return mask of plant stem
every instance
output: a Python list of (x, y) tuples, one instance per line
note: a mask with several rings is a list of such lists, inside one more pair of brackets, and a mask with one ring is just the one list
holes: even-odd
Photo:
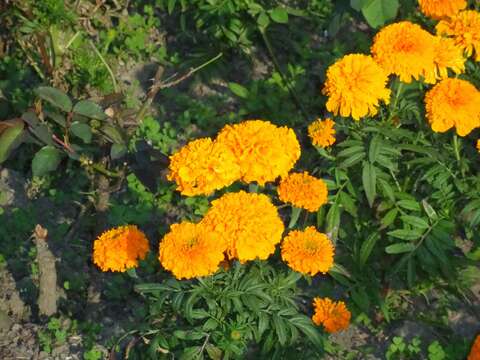
[(453, 138), (453, 145), (455, 157), (457, 161), (459, 167), (463, 178), (465, 177), (464, 171), (461, 160), (460, 155), (460, 151), (459, 146), (458, 137), (456, 133), (454, 133)]
[(276, 69), (279, 73), (292, 98), (306, 121), (310, 121), (310, 117), (308, 113), (299, 98), (295, 90), (289, 81), (283, 71), (282, 71), (276, 56), (273, 50), (273, 48), (266, 33), (266, 29), (258, 28), (261, 34), (265, 44), (268, 52), (274, 65)]
[(292, 206), (292, 209), (290, 222), (288, 226), (289, 229), (292, 229), (296, 224), (299, 218), (301, 211), (301, 209), (296, 207)]
[(387, 120), (387, 122), (390, 122), (397, 113), (397, 108), (399, 97), (403, 90), (403, 87), (404, 83), (400, 81), (398, 86), (397, 89), (393, 103), (390, 110), (390, 114)]
[(110, 77), (111, 77), (114, 89), (114, 90), (117, 94), (119, 92), (119, 88), (114, 74), (112, 70), (104, 58), (98, 50), (94, 44), (90, 39), (89, 42), (89, 43), (92, 48), (101, 61), (102, 62), (109, 73)]

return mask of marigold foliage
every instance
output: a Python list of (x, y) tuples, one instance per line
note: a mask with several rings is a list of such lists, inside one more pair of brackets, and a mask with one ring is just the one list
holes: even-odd
[(300, 156), (300, 145), (293, 130), (286, 127), (278, 127), (267, 121), (257, 120), (248, 120), (238, 124), (225, 126), (218, 135), (216, 141), (231, 149), (234, 154), (241, 171), (242, 180), (247, 183), (255, 182), (263, 186), (266, 182), (273, 181), (278, 177), (286, 175), (294, 165)]
[(220, 143), (215, 142), (208, 138), (193, 140), (170, 157), (169, 173), (167, 178), (176, 182), (178, 191), (187, 196), (202, 195), (208, 195), (217, 190), (230, 185), (240, 178), (240, 170), (233, 153), (229, 148)]
[(480, 127), (480, 92), (470, 83), (464, 80), (450, 78), (452, 79), (444, 79), (427, 92), (425, 97), (426, 111), (426, 116), (434, 132), (444, 132), (455, 126), (458, 135), (463, 136), (467, 135), (475, 128)]
[(356, 120), (366, 116), (373, 116), (377, 114), (380, 100), (388, 104), (390, 99), (390, 89), (386, 88), (386, 84), (388, 80), (388, 74), (369, 56), (361, 54), (351, 54), (345, 56), (329, 67), (327, 71), (325, 84), (322, 92), (328, 97), (326, 108), (335, 115), (339, 114), (343, 117), (351, 116)]
[(280, 200), (287, 203), (290, 203), (296, 207), (305, 209), (311, 212), (315, 212), (323, 205), (327, 203), (328, 193), (327, 186), (324, 181), (308, 174), (308, 172), (301, 173), (292, 173), (282, 179), (277, 189)]
[(110, 271), (123, 272), (130, 268), (138, 267), (138, 260), (144, 259), (149, 250), (149, 244), (145, 234), (134, 225), (122, 226), (106, 231), (95, 240), (93, 246), (93, 262), (103, 271)]
[(450, 17), (456, 14), (461, 10), (465, 9), (467, 5), (467, 0), (419, 0), (420, 9), (424, 15), (431, 17), (435, 19), (440, 19), (446, 17)]
[(457, 45), (463, 49), (468, 57), (472, 56), (475, 52), (475, 60), (480, 62), (480, 13), (472, 10), (464, 10), (448, 19), (443, 20), (438, 23), (436, 27), (436, 31), (438, 35), (452, 37)]
[(432, 71), (435, 66), (434, 62), (436, 46), (435, 48), (435, 37), (416, 24), (407, 21), (403, 21), (386, 26), (376, 34), (371, 50), (374, 59), (390, 74), (397, 74), (402, 82), (409, 83), (414, 79), (419, 79)]
[(343, 301), (334, 302), (329, 298), (320, 298), (316, 297), (314, 300), (314, 314), (312, 318), (313, 322), (317, 325), (323, 325), (327, 332), (332, 333), (344, 330), (349, 326), (351, 314)]
[(311, 140), (313, 145), (320, 147), (325, 148), (334, 144), (336, 140), (335, 137), (336, 132), (334, 128), (335, 123), (331, 118), (327, 118), (324, 120), (318, 119), (311, 123), (308, 127), (308, 134)]
[(284, 230), (284, 225), (278, 214), (277, 209), (266, 195), (262, 194), (248, 193), (244, 191), (235, 193), (228, 193), (216, 200), (212, 201), (212, 206), (207, 212), (200, 224), (212, 234), (216, 234), (227, 243), (227, 254), (230, 259), (235, 258), (239, 259), (241, 263), (251, 260), (257, 259), (265, 260), (275, 251), (275, 245), (281, 241), (281, 237)]
[(210, 233), (200, 225), (185, 221), (179, 224), (175, 224), (171, 225), (170, 230), (163, 238), (160, 243), (159, 250), (159, 261), (166, 270), (171, 271), (177, 279), (188, 279), (211, 275), (217, 271), (220, 263), (224, 260), (224, 252), (226, 249), (226, 244), (221, 237), (214, 233)]
[(477, 336), (474, 342), (468, 357), (467, 360), (480, 360), (480, 335), (477, 335)]
[(327, 273), (333, 265), (334, 259), (334, 247), (327, 235), (319, 232), (312, 225), (303, 231), (291, 230), (282, 243), (281, 250), (282, 258), (293, 270), (313, 276), (319, 273)]

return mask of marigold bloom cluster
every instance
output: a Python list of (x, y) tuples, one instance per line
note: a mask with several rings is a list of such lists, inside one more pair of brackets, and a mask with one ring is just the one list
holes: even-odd
[(149, 250), (149, 244), (145, 234), (138, 229), (135, 225), (122, 226), (106, 231), (95, 240), (93, 246), (93, 262), (103, 271), (110, 271), (123, 272), (130, 268), (138, 267), (138, 260), (144, 259)]
[(475, 128), (480, 127), (480, 92), (470, 83), (464, 80), (451, 78), (443, 80), (433, 87), (425, 96), (426, 114), (427, 119), (433, 131), (438, 132), (444, 132), (455, 126), (458, 135), (462, 136), (466, 136)]
[(315, 212), (323, 205), (327, 203), (328, 193), (327, 186), (324, 181), (308, 174), (308, 172), (301, 173), (292, 173), (282, 179), (277, 189), (278, 194), (281, 201), (291, 204), (296, 207), (305, 209), (311, 212)]
[(472, 56), (475, 52), (475, 60), (480, 62), (480, 13), (473, 10), (464, 10), (448, 19), (443, 20), (438, 23), (436, 27), (436, 31), (438, 35), (452, 37), (457, 45), (463, 49), (468, 57)]
[(266, 195), (262, 194), (248, 193), (244, 191), (233, 193), (228, 193), (216, 200), (212, 201), (212, 205), (203, 218), (200, 223), (210, 234), (216, 235), (227, 243), (227, 254), (230, 259), (237, 258), (242, 263), (250, 260), (259, 259), (263, 260), (268, 258), (275, 250), (275, 246), (281, 241), (281, 237), (284, 230), (284, 225), (278, 214), (277, 209)]
[(282, 258), (293, 270), (313, 276), (319, 273), (327, 273), (333, 265), (334, 253), (334, 247), (327, 235), (319, 232), (312, 225), (303, 231), (291, 230), (282, 243), (281, 250)]
[(480, 360), (480, 335), (477, 335), (477, 336), (473, 344), (467, 360)]
[(208, 233), (203, 226), (185, 221), (179, 224), (175, 224), (171, 225), (170, 230), (163, 238), (160, 243), (159, 252), (159, 261), (165, 269), (171, 271), (177, 279), (188, 279), (210, 275), (214, 273), (218, 270), (220, 264), (224, 259), (224, 252), (226, 249), (226, 244), (222, 238), (213, 233)]
[(234, 155), (230, 149), (221, 143), (215, 142), (208, 138), (193, 140), (169, 158), (170, 160), (168, 179), (176, 182), (178, 191), (187, 196), (191, 196), (204, 194), (207, 195), (217, 190), (230, 185), (240, 177), (240, 170), (236, 162)]
[(422, 76), (427, 83), (434, 83), (438, 80), (448, 76), (448, 69), (451, 69), (456, 75), (465, 71), (464, 64), (465, 60), (459, 48), (453, 42), (449, 42), (444, 39), (432, 35), (418, 25), (407, 21), (403, 21), (386, 26), (381, 30), (375, 36), (371, 51), (374, 58), (382, 68), (386, 70), (388, 74), (397, 74), (402, 82), (409, 83), (414, 79), (419, 80)]
[(336, 115), (340, 114), (343, 117), (351, 116), (356, 120), (366, 116), (373, 116), (377, 114), (380, 100), (388, 104), (390, 99), (390, 89), (386, 88), (388, 79), (388, 75), (370, 56), (359, 54), (351, 54), (345, 56), (332, 65), (327, 69), (326, 80), (322, 91), (328, 98), (326, 105), (327, 110)]
[(446, 17), (450, 17), (456, 14), (461, 10), (465, 9), (467, 5), (467, 0), (419, 0), (420, 9), (424, 15), (431, 17), (435, 19), (440, 19)]
[(308, 134), (311, 140), (313, 145), (320, 147), (325, 148), (334, 144), (336, 140), (335, 137), (336, 132), (334, 128), (335, 123), (331, 118), (327, 118), (324, 120), (318, 119), (311, 123), (308, 127)]
[(351, 314), (343, 301), (334, 302), (329, 298), (320, 298), (316, 297), (314, 300), (314, 314), (312, 318), (313, 322), (317, 325), (323, 325), (323, 326), (327, 332), (332, 333), (344, 330), (349, 326)]
[(231, 150), (235, 155), (238, 164), (241, 170), (241, 178), (245, 183), (256, 182), (261, 185), (270, 181), (274, 181), (277, 177), (286, 175), (293, 167), (300, 156), (300, 145), (293, 130), (286, 127), (278, 127), (267, 121), (255, 120), (249, 120), (238, 124), (225, 126), (218, 135), (217, 141), (223, 144)]

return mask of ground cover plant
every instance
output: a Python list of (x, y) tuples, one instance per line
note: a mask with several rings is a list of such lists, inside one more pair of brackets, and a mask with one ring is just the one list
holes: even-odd
[(8, 0), (0, 4), (0, 302), (0, 357), (54, 359), (293, 359), (385, 359), (480, 359), (480, 2), (462, 0), (325, 0), (303, 1), (238, 0), (71, 0)]

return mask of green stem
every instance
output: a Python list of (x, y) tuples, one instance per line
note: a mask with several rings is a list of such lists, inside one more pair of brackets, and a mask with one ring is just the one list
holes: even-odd
[(114, 90), (117, 94), (119, 92), (119, 88), (114, 74), (112, 70), (104, 58), (98, 50), (92, 41), (90, 39), (89, 43), (92, 48), (101, 61), (102, 62), (109, 73), (110, 77), (111, 77), (114, 89)]
[(403, 90), (404, 83), (400, 81), (398, 86), (397, 89), (394, 100), (390, 109), (390, 115), (387, 120), (387, 122), (390, 122), (397, 113), (397, 109), (398, 101)]
[(292, 205), (292, 209), (290, 222), (288, 226), (289, 229), (292, 229), (296, 224), (298, 220), (301, 213), (301, 209), (293, 206)]
[(249, 187), (249, 192), (252, 193), (258, 193), (259, 185), (255, 183), (251, 183), (250, 185), (249, 183), (248, 189)]
[(310, 121), (310, 117), (308, 113), (299, 98), (295, 90), (286, 76), (283, 71), (282, 71), (276, 56), (273, 50), (273, 48), (266, 33), (266, 29), (260, 28), (259, 29), (265, 44), (268, 52), (274, 65), (276, 69), (279, 73), (292, 98), (306, 121)]
[(121, 173), (117, 172), (113, 172), (108, 170), (101, 165), (99, 164), (92, 164), (91, 167), (96, 171), (104, 175), (112, 178), (116, 178), (121, 177)]
[(455, 133), (454, 132), (453, 139), (453, 145), (455, 157), (461, 172), (463, 178), (464, 177), (465, 177), (464, 171), (461, 160), (460, 153), (460, 148), (457, 134)]

